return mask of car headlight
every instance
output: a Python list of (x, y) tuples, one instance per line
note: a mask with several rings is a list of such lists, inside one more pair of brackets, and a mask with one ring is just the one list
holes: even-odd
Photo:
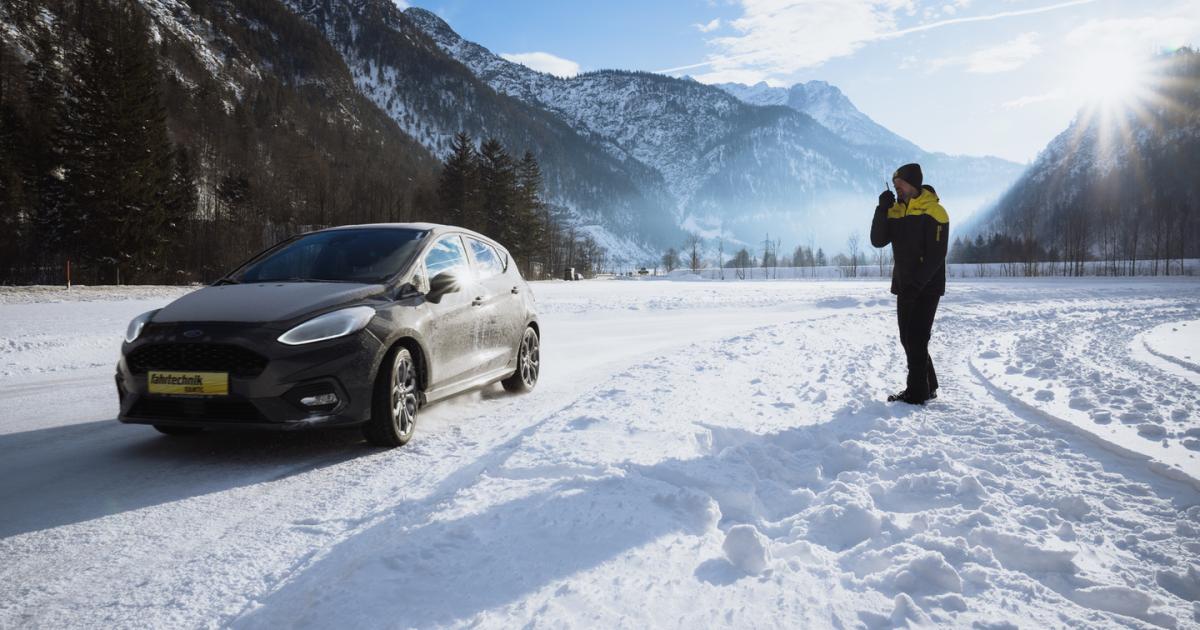
[(156, 309), (142, 314), (136, 317), (129, 323), (125, 336), (125, 341), (129, 343), (133, 342), (139, 337), (145, 326), (160, 309)]
[(342, 337), (355, 333), (365, 327), (375, 314), (375, 309), (367, 306), (359, 306), (336, 311), (322, 315), (296, 326), (279, 337), (278, 342), (288, 345), (300, 345)]

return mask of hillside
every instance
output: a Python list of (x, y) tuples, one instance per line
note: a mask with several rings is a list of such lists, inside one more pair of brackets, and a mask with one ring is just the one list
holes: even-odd
[(1122, 265), (1140, 258), (1165, 261), (1200, 256), (1200, 87), (1200, 54), (1188, 48), (1156, 58), (1143, 87), (1125, 101), (1097, 104), (1080, 111), (1070, 126), (1049, 143), (1026, 173), (972, 229), (972, 235), (1002, 234), (1018, 240), (1016, 255), (1034, 256), (1042, 252), (1079, 270), (1082, 262), (1096, 257), (1110, 263), (1112, 273), (1121, 273)]
[[(0, 159), (6, 177), (0, 192), (0, 216), (6, 225), (0, 263), (8, 278), (56, 282), (66, 258), (74, 261), (77, 282), (107, 282), (157, 278), (173, 281), (210, 279), (297, 226), (412, 219), (421, 215), (433, 185), (438, 161), (358, 91), (348, 67), (319, 32), (274, 0), (209, 1), (145, 0), (138, 4), (72, 0), (51, 3), (30, 0), (0, 3), (0, 101), (4, 112)], [(147, 150), (186, 171), (177, 189), (182, 199), (163, 205), (154, 179), (178, 176), (172, 172), (124, 171), (150, 186), (140, 199), (117, 198), (86, 183), (104, 180), (102, 171)], [(125, 157), (105, 139), (124, 125), (158, 129), (145, 147), (128, 146)], [(110, 32), (122, 32), (140, 66), (122, 62), (105, 43)], [(143, 229), (120, 241), (108, 237), (138, 226)], [(121, 105), (121, 91), (128, 91), (140, 106)]]

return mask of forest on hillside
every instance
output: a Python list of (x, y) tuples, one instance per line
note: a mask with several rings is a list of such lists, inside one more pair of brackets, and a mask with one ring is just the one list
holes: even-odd
[(1186, 48), (1155, 57), (1150, 67), (1145, 86), (1129, 102), (1101, 105), (1081, 111), (1071, 126), (1053, 141), (974, 232), (952, 242), (950, 262), (973, 263), (1020, 263), (1023, 275), (1082, 275), (1096, 271), (1108, 275), (1162, 274), (1183, 273), (1186, 259), (1200, 257), (1200, 52)]
[[(399, 221), (455, 222), (479, 229), (512, 246), (525, 269), (552, 273), (572, 264), (584, 271), (603, 266), (603, 250), (558, 219), (559, 212), (540, 201), (540, 173), (532, 155), (517, 161), (494, 140), (479, 147), (463, 136), (450, 163), (462, 180), (449, 182), (440, 163), (354, 88), (348, 69), (319, 32), (274, 0), (237, 0), (235, 14), (212, 0), (187, 0), (191, 10), (218, 27), (227, 61), (218, 73), (197, 57), (195, 45), (156, 25), (142, 5), (132, 0), (13, 0), (0, 6), (0, 20), (13, 28), (0, 30), (0, 284), (64, 282), (69, 264), (74, 281), (81, 284), (211, 282), (258, 251), (292, 234), (333, 225)], [(519, 225), (511, 222), (517, 198), (525, 200)], [(482, 203), (500, 204), (484, 213)], [(476, 174), (492, 177), (481, 185)]]

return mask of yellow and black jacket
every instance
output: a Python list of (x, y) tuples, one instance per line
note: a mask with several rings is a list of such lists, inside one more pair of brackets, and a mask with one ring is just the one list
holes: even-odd
[(895, 295), (935, 292), (939, 295), (945, 295), (945, 262), (949, 237), (949, 222), (948, 215), (932, 187), (925, 184), (920, 195), (906, 203), (897, 202), (889, 208), (878, 206), (875, 211), (870, 234), (873, 247), (882, 247), (892, 243), (894, 260), (891, 291)]

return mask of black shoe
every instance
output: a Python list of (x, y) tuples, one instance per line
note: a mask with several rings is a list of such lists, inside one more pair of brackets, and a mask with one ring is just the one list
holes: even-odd
[(902, 391), (888, 396), (888, 402), (902, 402), (915, 405), (923, 405), (929, 400), (935, 399), (937, 396), (936, 392), (932, 392), (925, 398), (921, 398), (914, 396), (910, 396), (907, 390), (902, 390)]
[[(905, 401), (907, 402), (907, 390), (901, 390), (899, 393), (888, 395), (887, 400), (888, 402)], [(933, 389), (926, 400), (932, 400), (937, 398), (937, 391)]]

